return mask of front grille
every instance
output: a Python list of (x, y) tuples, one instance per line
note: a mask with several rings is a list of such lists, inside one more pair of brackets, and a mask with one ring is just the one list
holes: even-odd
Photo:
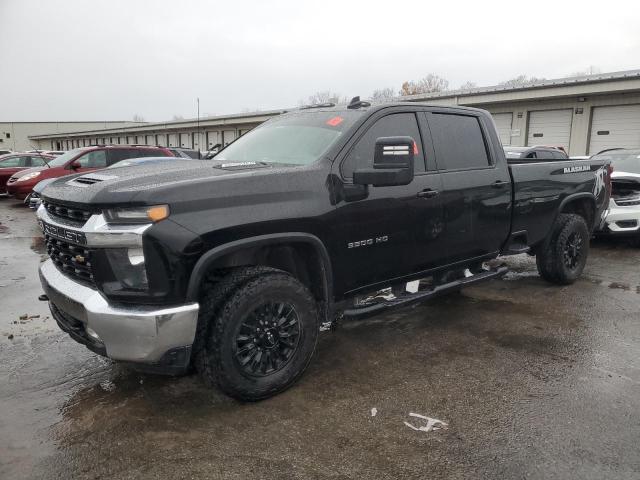
[(82, 246), (71, 244), (45, 234), (45, 244), (48, 254), (58, 269), (69, 276), (82, 282), (94, 285), (94, 278), (92, 270), (91, 254), (89, 250)]
[(52, 217), (65, 220), (69, 220), (77, 224), (84, 225), (94, 212), (88, 209), (85, 209), (67, 206), (47, 201), (42, 203), (47, 211)]

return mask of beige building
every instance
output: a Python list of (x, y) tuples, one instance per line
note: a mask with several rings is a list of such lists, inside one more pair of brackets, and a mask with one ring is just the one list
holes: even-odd
[[(562, 146), (572, 155), (593, 154), (605, 148), (621, 147), (640, 148), (640, 70), (635, 70), (544, 81), (516, 87), (495, 86), (402, 97), (402, 100), (426, 102), (435, 105), (464, 105), (486, 109), (492, 113), (503, 144), (518, 146), (547, 145)], [(287, 110), (270, 111), (212, 117), (159, 123), (113, 126), (93, 129), (79, 128), (75, 131), (36, 133), (29, 136), (29, 141), (44, 149), (66, 149), (95, 144), (143, 144), (193, 148), (207, 150), (218, 144), (225, 145), (269, 118)]]
[(90, 130), (110, 128), (117, 126), (122, 128), (139, 124), (135, 122), (119, 121), (79, 121), (77, 122), (0, 122), (0, 150), (24, 151), (36, 148), (41, 148), (51, 150), (65, 150), (62, 148), (58, 148), (56, 142), (45, 142), (46, 146), (43, 147), (40, 142), (31, 138), (39, 135), (54, 134), (62, 134), (82, 130)]

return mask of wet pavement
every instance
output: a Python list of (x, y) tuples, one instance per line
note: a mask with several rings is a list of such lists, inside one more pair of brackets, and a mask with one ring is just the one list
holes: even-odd
[[(503, 278), (408, 309), (359, 321), (346, 322), (335, 332), (324, 332), (313, 362), (302, 380), (287, 392), (257, 404), (241, 404), (205, 387), (196, 376), (172, 378), (138, 374), (93, 354), (58, 330), (44, 303), (36, 301), (40, 291), (36, 270), (44, 252), (33, 213), (11, 199), (0, 198), (0, 479), (117, 478), (428, 478), (639, 479), (640, 471), (640, 250), (614, 240), (594, 242), (586, 273), (574, 286), (551, 286), (537, 277), (533, 260), (523, 255), (506, 260), (513, 271)], [(442, 421), (441, 428), (425, 432), (427, 421), (409, 414), (414, 413)]]

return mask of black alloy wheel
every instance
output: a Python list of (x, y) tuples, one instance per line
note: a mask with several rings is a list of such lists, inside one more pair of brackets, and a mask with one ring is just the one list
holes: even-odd
[(563, 252), (563, 257), (565, 265), (568, 269), (573, 270), (579, 265), (583, 251), (583, 240), (581, 235), (574, 231), (568, 238)]
[(242, 370), (247, 374), (254, 376), (263, 376), (270, 375), (280, 370), (289, 363), (296, 351), (300, 337), (300, 325), (298, 315), (293, 305), (282, 302), (269, 302), (258, 307), (243, 321), (236, 335), (234, 352), (235, 358)]

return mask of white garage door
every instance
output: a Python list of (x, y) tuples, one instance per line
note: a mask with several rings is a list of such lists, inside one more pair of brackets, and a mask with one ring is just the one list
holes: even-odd
[(172, 134), (168, 134), (168, 145), (166, 146), (172, 147), (176, 147), (178, 146), (178, 142), (177, 133), (170, 133)]
[(492, 114), (498, 133), (502, 145), (511, 145), (511, 135), (513, 115), (512, 113), (495, 113), (497, 114)]
[(207, 149), (209, 149), (213, 148), (216, 144), (220, 143), (219, 136), (217, 131), (208, 131), (204, 134), (206, 134)]
[(565, 109), (561, 110), (535, 111), (529, 113), (529, 124), (527, 142), (528, 146), (540, 145), (553, 146), (563, 146), (568, 152), (571, 134), (572, 109)]
[(590, 134), (589, 153), (594, 154), (602, 150), (609, 148), (640, 148), (640, 105), (626, 105), (624, 106), (598, 107), (593, 108), (592, 123)]
[(191, 141), (191, 133), (181, 133), (180, 136), (180, 146), (184, 148), (192, 148)]
[(226, 146), (235, 140), (235, 130), (227, 130), (223, 131), (223, 146)]

